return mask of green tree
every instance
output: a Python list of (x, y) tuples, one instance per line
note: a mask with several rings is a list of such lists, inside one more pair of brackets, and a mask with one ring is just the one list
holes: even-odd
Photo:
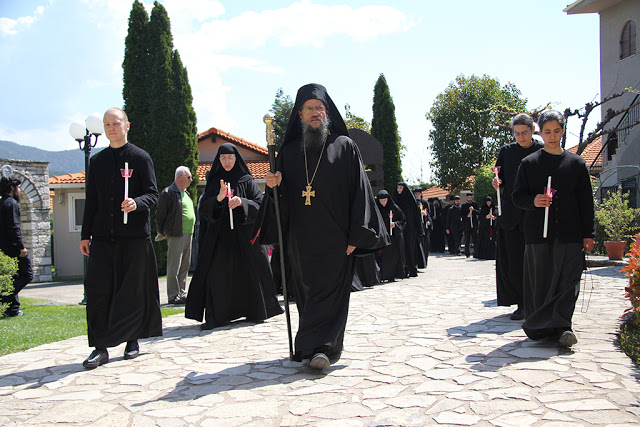
[(433, 159), (431, 165), (439, 185), (452, 190), (461, 189), (467, 185), (468, 177), (472, 176), (480, 166), (489, 164), (497, 155), (499, 148), (512, 140), (510, 129), (504, 125), (512, 115), (503, 111), (525, 111), (526, 99), (521, 98), (521, 92), (515, 85), (508, 83), (501, 87), (499, 81), (486, 75), (479, 77), (474, 75), (467, 77), (460, 75), (442, 92), (438, 95), (426, 118), (432, 122), (433, 128), (429, 134)]
[[(132, 124), (129, 135), (132, 142), (146, 150), (153, 160), (159, 191), (173, 183), (175, 169), (181, 165), (188, 166), (194, 177), (189, 190), (194, 203), (197, 199), (197, 167), (198, 161), (196, 117), (192, 104), (193, 99), (186, 69), (183, 65), (178, 52), (174, 50), (169, 18), (165, 8), (156, 1), (149, 18), (140, 3), (136, 0), (133, 5), (129, 21), (129, 30), (125, 43), (125, 57), (123, 63), (123, 70), (125, 110)], [(159, 271), (164, 271), (166, 264), (166, 242), (156, 243), (156, 254), (158, 259)], [(152, 220), (152, 231), (155, 235), (155, 222)], [(154, 208), (151, 213), (152, 219), (155, 215)]]
[(358, 116), (352, 113), (351, 114), (350, 106), (347, 102), (345, 105), (345, 122), (348, 129), (356, 128), (368, 133), (371, 133), (371, 126), (369, 122)]
[[(13, 291), (14, 276), (18, 270), (18, 263), (17, 258), (7, 256), (4, 252), (0, 251), (0, 296), (10, 295)], [(8, 307), (8, 304), (0, 304), (0, 318), (3, 315)]]
[(289, 95), (284, 94), (283, 89), (279, 88), (276, 93), (276, 96), (270, 110), (274, 117), (273, 128), (274, 126), (275, 140), (275, 147), (276, 151), (279, 151), (283, 143), (290, 117), (294, 106), (294, 102)]
[(491, 170), (491, 165), (494, 162), (490, 162), (491, 164), (479, 167), (476, 171), (474, 178), (474, 185), (473, 187), (474, 199), (480, 206), (484, 205), (484, 200), (486, 196), (491, 196), (493, 200), (494, 206), (497, 206), (497, 197), (496, 190), (492, 187), (492, 182), (494, 175)]
[(398, 130), (395, 114), (395, 107), (384, 74), (380, 74), (374, 88), (373, 107), (373, 114), (371, 126), (371, 134), (382, 144), (383, 152), (384, 187), (387, 191), (391, 191), (395, 189), (397, 182), (402, 181), (401, 152), (401, 142)]
[(125, 51), (123, 63), (123, 87), (124, 109), (132, 125), (127, 137), (135, 144), (142, 146), (149, 140), (148, 129), (150, 118), (151, 99), (148, 95), (149, 91), (149, 83), (151, 79), (151, 64), (149, 58), (149, 46), (147, 28), (149, 17), (143, 5), (137, 0), (133, 4), (129, 19), (128, 33), (125, 39)]

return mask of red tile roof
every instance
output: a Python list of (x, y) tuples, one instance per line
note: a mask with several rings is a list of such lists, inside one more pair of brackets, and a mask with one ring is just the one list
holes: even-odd
[(56, 184), (61, 183), (59, 184), (80, 183), (85, 183), (85, 172), (80, 172), (78, 173), (68, 173), (64, 175), (53, 176), (49, 178), (49, 184)]
[(437, 197), (438, 198), (445, 197), (449, 196), (450, 192), (441, 188), (442, 187), (436, 186), (434, 186), (422, 192), (422, 198), (425, 199)]
[[(250, 160), (246, 162), (248, 167), (251, 173), (255, 179), (265, 179), (266, 173), (270, 171), (269, 161), (260, 161)], [(200, 182), (206, 182), (205, 174), (207, 170), (211, 168), (213, 162), (199, 162), (197, 172)]]
[(268, 155), (268, 150), (267, 148), (245, 140), (241, 138), (219, 129), (213, 127), (208, 130), (197, 135), (198, 141), (199, 142), (205, 139), (210, 136), (215, 137), (219, 137), (231, 142), (238, 144), (244, 147), (262, 154)]
[[(588, 167), (590, 167), (596, 157), (602, 148), (602, 137), (599, 137), (589, 144), (581, 154), (581, 155), (585, 160)], [(594, 165), (594, 167), (602, 167), (602, 156), (600, 156), (597, 161)], [(578, 146), (577, 145), (567, 149), (566, 150), (576, 154)]]

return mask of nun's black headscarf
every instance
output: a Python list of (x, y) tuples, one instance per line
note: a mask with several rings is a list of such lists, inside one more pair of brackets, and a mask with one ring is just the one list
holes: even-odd
[[(417, 206), (415, 197), (412, 191), (409, 187), (405, 182), (398, 182), (396, 188), (394, 196), (394, 200), (402, 209), (405, 204), (413, 203)], [(397, 192), (397, 186), (402, 186), (403, 190), (401, 194)]]
[[(217, 195), (220, 189), (220, 181), (221, 179), (235, 187), (239, 183), (249, 181), (253, 178), (246, 163), (234, 144), (230, 143), (225, 143), (219, 147), (218, 151), (212, 165), (205, 189), (205, 193), (209, 193), (213, 195)], [(234, 154), (236, 159), (234, 166), (229, 172), (225, 170), (220, 161), (220, 154)]]
[(323, 102), (327, 110), (330, 123), (329, 131), (331, 135), (340, 136), (349, 136), (346, 125), (339, 111), (329, 96), (325, 87), (319, 84), (312, 83), (301, 87), (298, 91), (293, 109), (288, 124), (283, 143), (283, 146), (293, 141), (300, 141), (302, 137), (301, 119), (299, 113), (304, 103), (310, 99), (317, 99)]

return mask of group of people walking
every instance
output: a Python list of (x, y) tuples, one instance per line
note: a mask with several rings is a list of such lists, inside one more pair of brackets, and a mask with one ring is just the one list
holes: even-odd
[[(519, 113), (511, 122), (516, 142), (502, 147), (497, 158), (498, 174), (492, 184), (502, 195), (501, 215), (489, 196), (480, 207), (469, 193), (461, 206), (459, 196), (450, 196), (448, 206), (442, 208), (439, 199), (422, 200), (423, 189), (411, 190), (405, 182), (398, 182), (393, 196), (383, 189), (374, 197), (357, 146), (349, 137), (345, 123), (323, 85), (309, 84), (299, 89), (274, 172), (266, 173), (266, 192), (261, 191), (237, 148), (232, 143), (220, 146), (208, 176), (205, 190), (198, 203), (198, 232), (194, 205), (186, 190), (193, 178), (188, 168), (178, 167), (174, 183), (159, 194), (151, 156), (126, 140), (130, 124), (124, 111), (113, 107), (104, 114), (104, 127), (110, 146), (91, 157), (86, 183), (87, 193), (79, 250), (89, 257), (85, 285), (89, 345), (95, 349), (83, 363), (90, 370), (109, 361), (108, 348), (126, 342), (125, 360), (139, 356), (138, 339), (162, 335), (156, 258), (151, 240), (150, 209), (158, 202), (156, 239), (168, 240), (167, 280), (170, 303), (186, 303), (185, 317), (200, 321), (203, 331), (243, 318), (256, 324), (282, 312), (265, 247), (285, 240), (279, 254), (287, 260), (286, 280), (297, 305), (299, 321), (292, 357), (296, 362), (308, 359), (311, 369), (327, 369), (342, 353), (351, 289), (359, 257), (378, 264), (382, 281), (416, 277), (419, 269), (427, 267), (429, 252), (445, 252), (445, 240), (450, 254), (460, 255), (462, 242), (465, 256), (478, 258), (495, 259), (498, 305), (518, 305), (511, 318), (524, 321), (523, 328), (530, 339), (554, 339), (566, 347), (578, 342), (570, 326), (586, 252), (593, 250), (594, 224), (591, 184), (584, 160), (561, 147), (565, 118), (556, 111), (545, 111), (537, 122), (545, 145), (533, 140), (533, 118)], [(16, 222), (17, 182), (4, 179), (1, 215)], [(197, 265), (187, 294), (186, 283), (192, 236), (196, 234), (198, 247)], [(20, 240), (15, 239), (3, 250), (29, 261)], [(17, 295), (8, 315), (18, 315)]]

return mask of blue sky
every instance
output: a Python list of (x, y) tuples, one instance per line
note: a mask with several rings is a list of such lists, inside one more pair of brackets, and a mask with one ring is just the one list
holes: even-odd
[[(269, 109), (279, 87), (294, 99), (298, 87), (310, 82), (323, 83), (340, 109), (348, 102), (353, 113), (370, 121), (374, 85), (381, 72), (385, 74), (394, 101), (399, 131), (407, 149), (403, 161), (403, 176), (408, 182), (430, 178), (428, 140), (430, 124), (424, 117), (436, 97), (458, 75), (487, 74), (503, 83), (514, 82), (532, 108), (551, 102), (556, 109), (575, 108), (599, 97), (599, 23), (597, 14), (568, 16), (562, 11), (571, 0), (540, 0), (533, 2), (507, 0), (397, 1), (335, 0), (263, 1), (163, 0), (171, 20), (174, 45), (188, 70), (200, 132), (214, 126), (261, 145), (265, 145), (263, 116)], [(127, 23), (133, 0), (0, 0), (0, 139), (50, 150), (78, 148), (68, 132), (70, 122), (122, 104), (122, 63)], [(570, 135), (568, 146), (575, 145), (577, 140)], [(150, 12), (153, 2), (144, 2)], [(99, 145), (108, 145), (103, 135)], [(576, 122), (569, 131), (577, 133)]]

